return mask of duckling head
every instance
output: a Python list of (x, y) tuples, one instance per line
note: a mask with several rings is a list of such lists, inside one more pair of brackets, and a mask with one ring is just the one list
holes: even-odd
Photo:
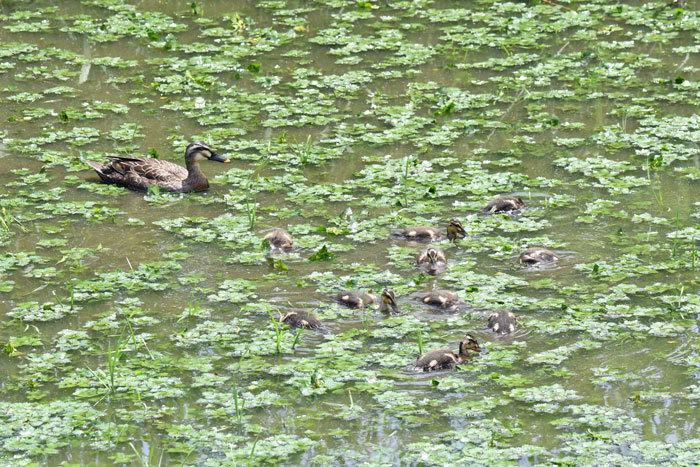
[(447, 229), (447, 237), (450, 241), (454, 242), (458, 238), (464, 238), (466, 235), (466, 233), (461, 222), (457, 219), (453, 219), (448, 222)]
[(459, 345), (459, 355), (463, 356), (467, 355), (467, 351), (471, 350), (475, 352), (481, 352), (479, 345), (475, 337), (468, 333), (467, 333), (462, 340)]
[(431, 247), (427, 249), (426, 254), (429, 263), (429, 267), (432, 269), (437, 269), (438, 267), (438, 253), (436, 249)]
[(390, 308), (394, 313), (399, 313), (400, 311), (396, 302), (395, 294), (392, 289), (387, 288), (382, 291), (380, 298), (380, 311), (388, 311)]
[(198, 162), (207, 160), (228, 163), (230, 160), (219, 155), (212, 150), (208, 145), (201, 141), (198, 141), (191, 143), (186, 147), (185, 158), (188, 163), (193, 162)]

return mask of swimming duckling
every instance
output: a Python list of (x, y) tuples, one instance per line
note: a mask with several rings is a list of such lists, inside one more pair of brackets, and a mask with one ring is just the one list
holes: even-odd
[[(431, 242), (435, 240), (439, 240), (442, 236), (440, 230), (437, 228), (429, 226), (416, 226), (395, 233), (394, 235), (411, 240), (426, 242)], [(453, 219), (448, 222), (446, 230), (446, 236), (452, 243), (458, 238), (464, 238), (466, 233), (461, 222), (457, 219)]]
[(559, 257), (554, 253), (547, 249), (539, 247), (531, 247), (522, 252), (518, 259), (521, 264), (526, 264), (531, 265), (541, 263), (550, 263), (558, 261)]
[(363, 292), (347, 291), (343, 291), (332, 297), (333, 300), (348, 307), (359, 309), (368, 307), (376, 301), (376, 297), (371, 294)]
[(431, 274), (435, 274), (442, 271), (446, 268), (447, 262), (446, 257), (443, 251), (437, 248), (429, 247), (418, 256), (417, 264)]
[(285, 323), (291, 328), (303, 328), (313, 330), (324, 330), (325, 328), (324, 324), (314, 315), (311, 312), (299, 310), (300, 311), (291, 311), (286, 314), (280, 319), (280, 323)]
[(436, 290), (430, 292), (423, 297), (422, 302), (426, 304), (439, 307), (445, 309), (453, 308), (459, 303), (460, 299), (457, 293), (444, 290)]
[(447, 229), (447, 234), (446, 236), (450, 242), (455, 242), (457, 238), (463, 238), (466, 236), (466, 232), (463, 227), (462, 222), (456, 219), (452, 219), (448, 222)]
[(490, 201), (481, 211), (482, 214), (507, 213), (517, 212), (525, 206), (525, 204), (521, 198), (512, 196), (501, 196)]
[(515, 314), (505, 309), (500, 309), (493, 312), (487, 319), (487, 327), (491, 329), (495, 333), (501, 334), (503, 335), (511, 333), (515, 331), (517, 324), (517, 318)]
[(380, 296), (380, 300), (379, 311), (383, 312), (387, 312), (392, 311), (395, 313), (399, 313), (400, 311), (396, 302), (395, 294), (392, 289), (387, 288), (382, 291)]
[(430, 242), (438, 239), (441, 237), (441, 233), (438, 228), (430, 226), (415, 226), (394, 233), (393, 235), (411, 240), (426, 242)]
[(274, 229), (266, 234), (263, 238), (263, 241), (267, 240), (272, 248), (277, 249), (288, 249), (292, 248), (293, 243), (293, 239), (291, 235), (286, 230), (282, 229)]
[(228, 163), (230, 159), (219, 156), (207, 145), (200, 141), (188, 144), (185, 153), (186, 168), (165, 160), (145, 157), (115, 156), (106, 156), (110, 163), (104, 164), (92, 161), (87, 162), (97, 173), (104, 182), (143, 192), (148, 191), (149, 186), (156, 186), (166, 191), (180, 193), (195, 191), (204, 191), (210, 187), (207, 179), (200, 170), (199, 163), (206, 160)]
[(435, 370), (451, 368), (463, 362), (469, 357), (468, 350), (476, 352), (481, 352), (478, 342), (472, 335), (467, 333), (459, 344), (459, 350), (457, 354), (448, 349), (442, 349), (430, 351), (419, 357), (413, 366), (413, 370), (426, 372)]

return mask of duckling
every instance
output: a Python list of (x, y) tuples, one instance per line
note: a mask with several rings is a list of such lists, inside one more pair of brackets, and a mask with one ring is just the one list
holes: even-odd
[(527, 264), (531, 265), (541, 263), (550, 263), (558, 261), (559, 257), (554, 253), (547, 249), (539, 247), (531, 247), (522, 252), (518, 259), (521, 264)]
[(467, 333), (459, 344), (459, 350), (457, 354), (448, 349), (442, 349), (430, 351), (419, 357), (413, 366), (413, 370), (426, 372), (435, 370), (451, 368), (465, 361), (470, 355), (466, 352), (469, 350), (479, 353), (481, 350), (477, 341), (471, 334)]
[(199, 163), (206, 160), (228, 163), (230, 159), (219, 156), (208, 145), (198, 140), (188, 145), (185, 152), (186, 168), (164, 160), (144, 157), (107, 156), (111, 164), (103, 164), (92, 161), (87, 162), (97, 173), (104, 182), (121, 186), (137, 191), (148, 191), (149, 186), (156, 186), (164, 190), (177, 193), (195, 191), (204, 191), (210, 187), (207, 179), (200, 170)]
[(453, 308), (459, 303), (460, 299), (457, 293), (444, 290), (436, 290), (430, 292), (423, 297), (422, 302), (426, 304), (439, 307), (445, 309)]
[(446, 268), (447, 262), (446, 257), (443, 251), (437, 248), (429, 247), (418, 256), (417, 264), (431, 274), (435, 274), (442, 271)]
[(325, 328), (324, 324), (314, 315), (311, 312), (299, 310), (300, 311), (291, 311), (286, 314), (280, 319), (280, 323), (285, 323), (291, 328), (302, 328), (314, 330), (324, 330)]
[[(431, 242), (435, 240), (439, 240), (442, 236), (439, 229), (431, 226), (415, 226), (395, 233), (394, 235), (399, 237), (422, 242)], [(457, 238), (464, 238), (466, 233), (461, 222), (456, 219), (452, 219), (447, 224), (446, 233), (447, 231), (446, 237), (452, 242), (456, 241)]]
[(501, 196), (490, 201), (481, 211), (482, 214), (507, 213), (517, 212), (525, 206), (525, 204), (521, 198), (512, 196)]
[(387, 288), (382, 291), (380, 298), (380, 302), (379, 311), (383, 312), (387, 312), (392, 311), (395, 313), (400, 313), (396, 300), (395, 294), (392, 289)]
[(368, 307), (376, 301), (376, 297), (371, 294), (363, 292), (347, 291), (343, 291), (332, 297), (333, 300), (348, 307), (359, 309)]
[(447, 234), (446, 236), (450, 242), (455, 242), (457, 238), (463, 238), (466, 236), (466, 232), (463, 227), (462, 222), (456, 219), (452, 219), (448, 222), (447, 229)]
[(428, 242), (439, 239), (441, 237), (441, 233), (438, 228), (430, 226), (415, 226), (394, 233), (395, 236), (417, 241)]
[(286, 230), (282, 229), (274, 229), (266, 234), (263, 238), (263, 241), (267, 239), (270, 245), (273, 249), (288, 249), (292, 248), (293, 243), (293, 239), (291, 235)]
[(493, 312), (487, 319), (487, 327), (491, 329), (495, 333), (503, 335), (514, 332), (517, 326), (517, 318), (515, 314), (505, 309), (500, 309)]

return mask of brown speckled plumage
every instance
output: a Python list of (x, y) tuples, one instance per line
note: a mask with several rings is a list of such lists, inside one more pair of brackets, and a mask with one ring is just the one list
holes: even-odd
[(97, 173), (104, 182), (121, 186), (138, 191), (147, 191), (150, 186), (156, 186), (166, 191), (175, 192), (203, 191), (209, 188), (208, 181), (199, 168), (199, 161), (208, 160), (223, 162), (230, 161), (218, 155), (208, 146), (202, 142), (195, 142), (188, 145), (185, 154), (186, 168), (164, 160), (144, 157), (106, 156), (110, 163), (104, 164), (92, 161), (87, 162)]

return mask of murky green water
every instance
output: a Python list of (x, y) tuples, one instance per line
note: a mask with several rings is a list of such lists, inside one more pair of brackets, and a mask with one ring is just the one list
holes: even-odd
[[(698, 351), (700, 210), (699, 23), (697, 2), (360, 2), (352, 1), (178, 2), (102, 0), (28, 3), (4, 0), (0, 5), (0, 96), (3, 108), (0, 154), (0, 321), (0, 461), (4, 464), (364, 464), (694, 464), (700, 456)], [(109, 155), (156, 155), (181, 164), (188, 141), (204, 140), (233, 163), (201, 165), (212, 186), (206, 194), (137, 193), (103, 184), (85, 162)], [(451, 217), (461, 219), (469, 235), (458, 243), (438, 242), (450, 261), (444, 274), (426, 277), (414, 264), (423, 245), (390, 237), (392, 231), (414, 225), (444, 226)], [(407, 370), (422, 351), (456, 346), (466, 331), (476, 336), (485, 352), (453, 371), (419, 374)], [(342, 289), (378, 291), (394, 288), (402, 315), (345, 309), (328, 298)], [(279, 339), (272, 320), (292, 309), (314, 310), (331, 332), (296, 331), (281, 326)], [(522, 197), (528, 207), (517, 217), (476, 215), (489, 200), (503, 193)], [(450, 314), (420, 305), (419, 297), (435, 288), (456, 291), (465, 303)], [(514, 260), (528, 246), (546, 246), (562, 256), (554, 267), (522, 268)], [(517, 313), (521, 326), (511, 337), (497, 337), (486, 328), (487, 315), (501, 307)], [(285, 227), (295, 236), (294, 250), (271, 258), (259, 239), (274, 227)], [(333, 257), (316, 262), (308, 259), (325, 246)]]

